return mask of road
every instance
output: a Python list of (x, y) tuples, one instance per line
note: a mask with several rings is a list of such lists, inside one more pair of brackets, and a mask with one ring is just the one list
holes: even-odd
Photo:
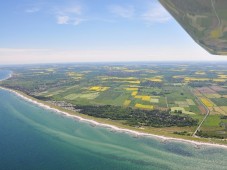
[(200, 102), (202, 101), (192, 92), (192, 88), (188, 87), (193, 95), (194, 95), (199, 102), (203, 105), (206, 110), (206, 114), (202, 121), (201, 121), (199, 125), (196, 129), (194, 133), (192, 135), (193, 137), (197, 137), (196, 134), (197, 132), (200, 128), (208, 116), (209, 116), (210, 112), (210, 111), (207, 106), (202, 103), (204, 102)]
[(197, 132), (200, 128), (204, 122), (207, 117), (208, 117), (210, 112), (208, 108), (201, 102), (205, 108), (206, 108), (207, 112), (205, 116), (195, 131), (192, 136), (195, 137), (196, 137), (196, 134)]

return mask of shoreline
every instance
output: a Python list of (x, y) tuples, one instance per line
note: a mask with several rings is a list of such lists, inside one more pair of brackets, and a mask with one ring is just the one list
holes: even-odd
[(0, 82), (11, 78), (13, 74), (13, 72), (11, 72), (8, 76), (2, 79), (0, 79)]
[(125, 133), (129, 134), (136, 135), (136, 137), (149, 137), (161, 140), (162, 143), (162, 141), (166, 142), (170, 141), (179, 142), (196, 145), (194, 146), (198, 147), (203, 146), (214, 147), (223, 148), (227, 149), (227, 145), (214, 143), (202, 142), (186, 139), (170, 137), (143, 132), (139, 132), (135, 130), (131, 130), (126, 128), (122, 128), (115, 125), (108, 124), (99, 122), (91, 119), (81, 117), (77, 115), (73, 115), (67, 112), (68, 111), (63, 111), (58, 109), (42, 103), (35, 99), (30, 98), (14, 90), (6, 88), (0, 86), (0, 89), (8, 91), (14, 94), (24, 100), (36, 105), (41, 108), (52, 111), (58, 114), (84, 122), (89, 123), (92, 125), (102, 127), (108, 129), (112, 129), (110, 130), (116, 131), (120, 133)]

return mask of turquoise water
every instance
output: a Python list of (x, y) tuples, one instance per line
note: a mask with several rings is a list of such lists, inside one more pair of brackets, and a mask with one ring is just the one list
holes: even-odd
[(98, 127), (94, 127), (89, 124), (65, 117), (27, 102), (9, 92), (4, 90), (0, 90), (0, 169), (5, 170), (19, 170), (23, 169), (34, 170), (56, 169), (63, 170), (71, 169), (82, 170), (99, 170), (103, 169), (114, 170), (139, 170), (178, 169), (183, 170), (192, 169), (207, 170), (211, 169), (224, 170), (227, 166), (227, 149), (204, 147), (197, 149), (192, 145), (178, 142), (172, 142), (162, 143), (158, 140), (146, 137), (135, 138), (129, 134), (113, 132), (109, 129)]

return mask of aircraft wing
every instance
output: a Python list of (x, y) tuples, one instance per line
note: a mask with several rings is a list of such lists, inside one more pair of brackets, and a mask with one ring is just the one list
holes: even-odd
[(217, 55), (227, 55), (227, 0), (159, 0), (160, 2), (169, 12), (180, 24), (187, 32), (196, 42), (210, 53)]

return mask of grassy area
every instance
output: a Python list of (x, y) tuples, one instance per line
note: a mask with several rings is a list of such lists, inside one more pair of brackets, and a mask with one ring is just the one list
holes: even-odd
[(215, 98), (211, 99), (217, 106), (226, 106), (227, 104), (227, 98)]
[(220, 121), (220, 115), (209, 115), (205, 121), (204, 122), (202, 127), (220, 127), (220, 123), (221, 119)]
[(80, 98), (85, 99), (92, 100), (99, 96), (99, 93), (88, 93), (82, 94), (84, 93), (78, 94), (73, 93), (75, 94), (70, 94), (64, 97), (66, 100), (74, 100)]

